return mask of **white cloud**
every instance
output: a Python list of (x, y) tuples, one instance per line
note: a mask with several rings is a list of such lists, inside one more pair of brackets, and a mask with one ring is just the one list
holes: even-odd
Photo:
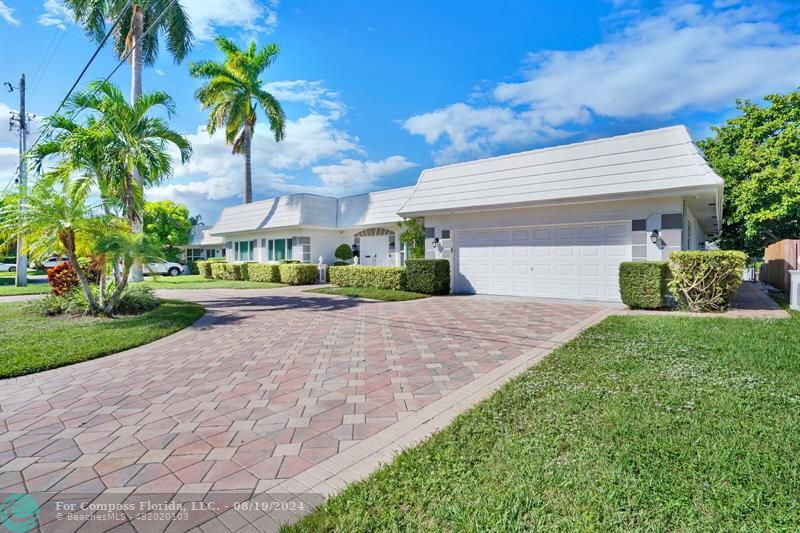
[(797, 63), (800, 53), (800, 37), (785, 31), (767, 18), (768, 12), (755, 8), (739, 8), (706, 13), (697, 5), (683, 3), (660, 14), (634, 20), (600, 44), (578, 51), (546, 50), (530, 54), (526, 62), (523, 81), (497, 84), (491, 94), (491, 102), (483, 107), (457, 104), (411, 117), (402, 124), (407, 131), (424, 137), (429, 144), (440, 143), (434, 156), (438, 160), (452, 160), (492, 151), (502, 145), (528, 144), (542, 138), (565, 135), (569, 128), (590, 123), (594, 118), (628, 119), (636, 117), (668, 117), (682, 111), (719, 111), (732, 105), (736, 98), (756, 98), (775, 91), (788, 90), (800, 84), (800, 74), (789, 66)]
[(402, 156), (394, 155), (379, 161), (364, 161), (352, 159), (344, 159), (336, 164), (321, 165), (313, 167), (312, 171), (322, 180), (325, 189), (329, 190), (334, 194), (349, 194), (363, 191), (380, 179), (400, 172), (416, 165)]
[(219, 27), (236, 28), (250, 34), (270, 34), (278, 24), (277, 6), (278, 2), (274, 0), (269, 2), (260, 2), (256, 0), (196, 0), (182, 3), (190, 18), (193, 32), (198, 41), (211, 41), (216, 35)]
[[(256, 199), (294, 192), (313, 192), (321, 194), (342, 195), (367, 190), (382, 178), (415, 166), (402, 156), (394, 155), (381, 160), (368, 160), (366, 151), (360, 144), (358, 137), (347, 131), (341, 125), (346, 109), (338, 94), (329, 90), (319, 81), (294, 80), (274, 82), (266, 86), (280, 101), (300, 103), (307, 107), (307, 113), (296, 119), (287, 120), (285, 139), (277, 144), (265, 120), (257, 124), (252, 150), (253, 184)], [(220, 130), (210, 137), (204, 127), (198, 127), (195, 133), (186, 136), (193, 145), (194, 155), (187, 165), (181, 165), (175, 153), (175, 178), (184, 182), (161, 186), (148, 191), (148, 198), (169, 198), (187, 203), (192, 210), (208, 212), (219, 208), (219, 203), (241, 197), (244, 162), (242, 155), (233, 155)], [(295, 177), (299, 172), (303, 179)]]
[(21, 22), (13, 16), (13, 9), (8, 6), (3, 0), (0, 0), (0, 18), (1, 18), (10, 24), (16, 26), (20, 26)]
[(72, 22), (73, 20), (71, 11), (64, 5), (63, 0), (45, 0), (43, 6), (45, 11), (38, 17), (38, 23), (45, 26), (55, 26), (62, 30), (66, 30), (68, 24)]
[(18, 148), (0, 146), (0, 186), (5, 187), (7, 182), (15, 177), (19, 160)]

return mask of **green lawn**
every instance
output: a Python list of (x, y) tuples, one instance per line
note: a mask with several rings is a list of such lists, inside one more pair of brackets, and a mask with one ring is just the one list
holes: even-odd
[(18, 376), (79, 362), (114, 353), (150, 342), (184, 328), (205, 314), (203, 308), (198, 304), (174, 300), (164, 300), (157, 309), (137, 316), (127, 316), (110, 319), (104, 318), (45, 317), (38, 314), (28, 305), (12, 304), (0, 304), (0, 378)]
[(0, 277), (0, 297), (5, 296), (35, 294), (43, 294), (49, 292), (50, 288), (46, 280), (40, 281), (29, 280), (27, 287), (18, 287), (14, 286), (14, 276), (9, 277)]
[(424, 443), (403, 453), (367, 480), (349, 487), (289, 531), (475, 531), (586, 530), (794, 530), (800, 522), (800, 313), (794, 312), (791, 319), (770, 321), (740, 319), (630, 316), (609, 318), (568, 343)]
[(322, 287), (324, 288), (310, 289), (303, 292), (320, 293), (353, 297), (357, 297), (387, 301), (402, 301), (419, 299), (428, 297), (428, 295), (414, 292), (395, 290), (367, 288), (339, 287)]
[(156, 277), (148, 276), (145, 279), (145, 283), (155, 289), (201, 289), (223, 288), (246, 289), (264, 288), (266, 289), (286, 286), (279, 283), (275, 283), (244, 281), (221, 280), (207, 279), (199, 275), (182, 275), (177, 277), (161, 276)]

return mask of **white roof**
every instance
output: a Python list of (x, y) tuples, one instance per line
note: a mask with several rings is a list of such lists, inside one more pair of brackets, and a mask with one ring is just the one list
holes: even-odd
[(190, 234), (189, 247), (194, 246), (213, 246), (217, 245), (221, 246), (224, 245), (224, 238), (211, 235), (211, 229), (203, 224), (199, 224), (191, 228)]
[(338, 227), (343, 228), (358, 226), (401, 222), (403, 218), (396, 213), (407, 200), (414, 187), (412, 186), (375, 192), (342, 198), (338, 200), (339, 217), (338, 222)]
[(700, 187), (721, 188), (723, 183), (702, 158), (684, 125), (507, 155), (424, 170), (408, 200), (398, 212), (406, 216), (462, 209), (477, 209), (500, 206), (608, 196), (623, 196)]
[(333, 200), (334, 205), (329, 207), (327, 217), (324, 212), (320, 214), (319, 203), (323, 204), (321, 211), (325, 211), (324, 202), (318, 202), (319, 196), (304, 194), (295, 194), (286, 196), (229, 207), (225, 208), (211, 231), (215, 235), (304, 225), (304, 203), (314, 204), (312, 208), (306, 209), (305, 218), (315, 223), (310, 225), (335, 225), (335, 199), (327, 199)]

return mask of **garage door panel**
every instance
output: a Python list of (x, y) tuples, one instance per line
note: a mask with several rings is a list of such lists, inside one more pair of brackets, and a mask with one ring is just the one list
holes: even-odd
[(455, 282), (455, 291), (492, 294), (587, 299), (619, 300), (618, 277), (619, 262), (630, 259), (631, 252), (629, 223), (610, 223), (606, 224), (523, 228), (459, 232), (455, 234), (457, 271)]

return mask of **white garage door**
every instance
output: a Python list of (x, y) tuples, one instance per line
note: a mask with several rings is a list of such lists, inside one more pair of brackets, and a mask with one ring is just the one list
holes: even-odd
[(619, 301), (620, 297), (618, 283), (618, 264), (631, 259), (630, 221), (602, 224), (465, 231), (458, 231), (455, 235), (456, 274), (455, 279), (455, 292), (487, 294)]

